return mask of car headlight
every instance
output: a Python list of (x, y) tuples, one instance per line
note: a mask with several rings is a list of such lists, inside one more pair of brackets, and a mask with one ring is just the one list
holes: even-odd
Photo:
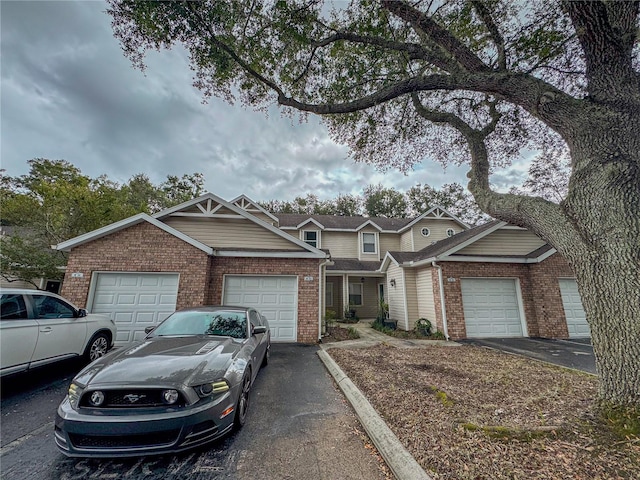
[(226, 380), (222, 380), (211, 383), (208, 383), (196, 386), (194, 388), (196, 392), (201, 398), (205, 398), (217, 394), (226, 392), (230, 389), (229, 385)]
[(68, 392), (68, 396), (71, 407), (76, 410), (78, 409), (79, 403), (83, 392), (83, 388), (76, 383), (72, 382), (69, 388)]
[(175, 404), (178, 400), (179, 398), (179, 394), (177, 390), (173, 389), (167, 389), (169, 390), (164, 390), (162, 393), (162, 399), (165, 404), (171, 405)]

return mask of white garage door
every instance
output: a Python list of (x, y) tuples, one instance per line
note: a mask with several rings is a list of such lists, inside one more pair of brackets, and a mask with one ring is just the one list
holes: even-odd
[(590, 329), (586, 320), (586, 316), (583, 307), (575, 279), (560, 279), (559, 282), (562, 300), (566, 318), (569, 337), (590, 337)]
[(98, 273), (95, 286), (91, 312), (96, 313), (102, 313), (109, 314), (116, 324), (117, 328), (116, 345), (121, 345), (145, 338), (144, 327), (158, 324), (176, 309), (179, 275), (175, 274), (145, 273), (127, 273)]
[(270, 326), (272, 341), (293, 342), (297, 340), (297, 277), (293, 276), (236, 276), (226, 275), (224, 281), (224, 291), (223, 304), (228, 305), (254, 307), (267, 318)]
[(523, 336), (523, 330), (516, 288), (516, 279), (461, 279), (462, 295), (467, 337), (516, 337)]

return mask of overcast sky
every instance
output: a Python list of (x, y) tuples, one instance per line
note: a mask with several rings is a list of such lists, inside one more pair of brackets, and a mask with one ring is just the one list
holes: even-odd
[[(204, 175), (206, 190), (229, 200), (243, 193), (256, 200), (280, 199), (287, 200), (313, 193), (324, 199), (343, 193), (360, 194), (366, 185), (380, 183), (403, 191), (418, 183), (439, 187), (445, 183), (457, 182), (466, 185), (466, 168), (450, 166), (445, 170), (436, 162), (426, 159), (407, 175), (393, 171), (381, 174), (370, 165), (356, 164), (347, 159), (347, 149), (333, 142), (315, 116), (304, 124), (283, 118), (275, 108), (269, 116), (213, 99), (203, 105), (201, 93), (192, 86), (192, 76), (185, 52), (179, 49), (150, 54), (146, 74), (132, 68), (112, 35), (109, 16), (104, 13), (106, 6), (102, 1), (0, 1), (1, 15), (1, 167), (13, 176), (28, 172), (27, 160), (38, 157), (67, 160), (92, 177), (104, 174), (121, 184), (137, 173), (146, 173), (154, 183), (160, 183), (168, 176), (199, 172)], [(502, 189), (522, 179), (524, 165), (518, 165), (492, 177), (493, 184)]]

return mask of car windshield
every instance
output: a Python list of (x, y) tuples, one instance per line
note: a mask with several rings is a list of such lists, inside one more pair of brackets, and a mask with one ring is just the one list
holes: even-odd
[(227, 336), (235, 338), (246, 338), (247, 334), (247, 318), (245, 312), (237, 311), (186, 311), (184, 312), (177, 312), (169, 317), (153, 331), (153, 336), (174, 336), (197, 335), (206, 335)]

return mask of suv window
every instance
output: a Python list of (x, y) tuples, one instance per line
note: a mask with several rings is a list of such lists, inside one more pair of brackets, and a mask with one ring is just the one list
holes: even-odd
[(5, 320), (25, 319), (28, 317), (24, 300), (21, 294), (3, 294), (0, 301), (0, 319)]
[(76, 314), (75, 309), (61, 300), (57, 298), (45, 295), (33, 295), (35, 306), (36, 318), (40, 319), (63, 318), (74, 318)]

